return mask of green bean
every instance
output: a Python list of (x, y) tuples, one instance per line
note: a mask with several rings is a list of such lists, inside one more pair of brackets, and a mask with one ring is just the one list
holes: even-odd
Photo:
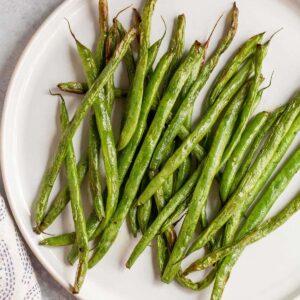
[(285, 109), (284, 105), (275, 110), (270, 116), (258, 135), (251, 146), (243, 162), (236, 174), (235, 178), (230, 191), (231, 195), (235, 190), (245, 175), (251, 164), (255, 155), (263, 140), (276, 121)]
[(41, 223), (47, 206), (49, 196), (56, 178), (58, 174), (63, 161), (65, 157), (68, 144), (71, 140), (81, 122), (85, 116), (88, 110), (93, 104), (97, 100), (99, 92), (102, 90), (108, 79), (115, 70), (119, 64), (130, 44), (134, 38), (136, 33), (135, 29), (131, 29), (119, 45), (115, 52), (113, 57), (107, 66), (103, 70), (88, 92), (79, 106), (73, 118), (60, 139), (59, 144), (53, 159), (47, 169), (42, 180), (36, 202), (35, 209), (35, 220), (38, 226)]
[[(41, 223), (38, 227), (35, 228), (35, 232), (39, 234), (45, 231), (56, 219), (62, 212), (70, 201), (70, 193), (69, 189), (68, 184), (66, 184), (57, 195), (51, 204), (49, 209), (46, 213)], [(82, 158), (84, 159), (81, 159), (77, 166), (78, 179), (79, 183), (80, 184), (83, 180), (86, 174), (87, 174), (88, 166), (88, 161), (86, 158)]]
[(67, 246), (73, 244), (75, 241), (75, 235), (74, 233), (70, 234), (71, 233), (65, 233), (67, 234), (63, 234), (47, 238), (44, 239), (39, 242), (39, 245), (49, 246), (56, 247)]
[(233, 152), (230, 158), (227, 163), (223, 173), (221, 182), (220, 187), (220, 195), (222, 200), (224, 201), (228, 198), (231, 187), (235, 176), (238, 169), (242, 163), (244, 156), (246, 152), (250, 147), (256, 137), (259, 133), (261, 129), (265, 124), (269, 116), (268, 112), (261, 112), (254, 117), (250, 122), (245, 129), (244, 133), (242, 135), (239, 143)]
[(161, 227), (168, 218), (174, 213), (176, 209), (180, 204), (186, 200), (186, 199), (191, 193), (196, 183), (202, 169), (202, 166), (199, 166), (197, 169), (184, 185), (169, 201), (144, 234), (138, 243), (135, 247), (128, 260), (126, 264), (127, 268), (131, 268), (131, 267), (138, 257), (144, 250), (154, 237), (158, 234)]
[(190, 135), (184, 140), (180, 146), (168, 160), (164, 165), (160, 172), (151, 180), (147, 187), (138, 199), (136, 205), (140, 205), (147, 201), (163, 183), (166, 179), (171, 174), (181, 165), (184, 160), (198, 144), (212, 127), (224, 109), (238, 90), (240, 89), (247, 79), (252, 70), (252, 61), (249, 61), (228, 84), (222, 93), (219, 98), (203, 117)]
[(136, 206), (135, 209), (137, 209), (138, 223), (140, 227), (142, 233), (144, 234), (148, 227), (151, 215), (152, 205), (152, 200), (148, 201), (143, 205), (137, 208)]
[[(91, 115), (89, 134), (88, 157), (89, 155), (89, 181), (95, 212), (99, 220), (103, 219), (105, 215), (101, 189), (100, 168), (100, 144), (99, 137), (96, 125), (96, 121)], [(80, 57), (85, 74), (87, 79), (87, 84), (89, 88), (96, 79), (98, 71), (97, 65), (94, 59), (92, 52), (79, 41), (76, 37), (72, 31), (69, 23), (68, 23), (70, 32), (74, 39), (76, 43), (78, 53)], [(107, 102), (107, 107), (110, 107), (111, 103), (108, 103), (112, 101), (110, 94), (107, 94)], [(96, 118), (98, 120), (99, 116), (96, 112)], [(107, 40), (111, 39), (111, 36), (108, 37)], [(110, 84), (108, 82), (107, 86)]]
[[(66, 163), (66, 172), (69, 185), (72, 213), (76, 236), (76, 240), (78, 244), (80, 250), (78, 267), (75, 281), (73, 289), (73, 293), (78, 293), (82, 285), (87, 271), (88, 257), (88, 238), (87, 236), (85, 219), (82, 205), (80, 193), (80, 186), (78, 181), (78, 177), (76, 165), (76, 159), (72, 143), (69, 143), (67, 148)], [(62, 130), (63, 133), (69, 122), (68, 118), (68, 114), (63, 98), (62, 99), (60, 110), (60, 118)]]
[[(243, 110), (240, 117), (238, 126), (233, 137), (224, 154), (220, 168), (221, 169), (223, 168), (230, 157), (235, 148), (239, 141), (248, 121), (252, 114), (260, 99), (257, 96), (259, 86), (261, 82), (260, 75), (261, 74), (260, 70), (255, 70), (255, 74), (256, 80), (254, 84), (253, 88), (251, 88), (248, 96)], [(262, 62), (267, 53), (269, 42), (265, 43), (267, 44), (257, 46), (257, 50), (255, 56), (256, 64), (262, 65)]]
[(182, 225), (176, 242), (171, 254), (163, 275), (161, 279), (165, 282), (169, 282), (174, 279), (180, 267), (180, 262), (184, 255), (187, 247), (192, 238), (196, 228), (202, 209), (206, 204), (211, 185), (216, 174), (224, 151), (230, 138), (241, 107), (245, 98), (245, 89), (241, 89), (241, 90), (229, 106), (217, 129), (211, 148), (204, 162), (203, 170), (196, 185), (187, 213)]
[(203, 247), (226, 222), (233, 216), (235, 212), (239, 212), (243, 207), (247, 207), (252, 201), (249, 197), (255, 188), (260, 177), (265, 173), (265, 169), (269, 164), (283, 139), (287, 139), (286, 134), (287, 133), (297, 117), (300, 111), (300, 92), (298, 92), (288, 104), (284, 112), (275, 124), (271, 133), (255, 161), (248, 171), (235, 192), (230, 198), (222, 210), (211, 223), (207, 229), (203, 232), (200, 235), (194, 242), (190, 248), (188, 254)]
[[(169, 255), (168, 248), (172, 249), (174, 242), (176, 238), (176, 233), (172, 225), (168, 227), (164, 233), (157, 236), (157, 250), (158, 262), (161, 276), (162, 275), (166, 266)], [(167, 200), (172, 196), (173, 188), (173, 176), (170, 176), (166, 181), (162, 187), (155, 193), (154, 197), (158, 213), (162, 210), (165, 205)], [(169, 154), (173, 153), (174, 149), (175, 143), (169, 144)]]
[(108, 32), (109, 31), (108, 27), (108, 1), (106, 0), (99, 0), (98, 6), (99, 18), (99, 36), (97, 44), (96, 53), (95, 57), (97, 64), (99, 70), (101, 71), (105, 63), (105, 54), (104, 56), (105, 50), (105, 45)]
[(101, 187), (100, 168), (100, 141), (97, 128), (96, 120), (94, 116), (90, 117), (89, 132), (89, 143), (88, 147), (89, 165), (89, 181), (93, 202), (93, 207), (96, 215), (101, 221), (105, 216), (104, 205), (102, 195)]
[[(63, 82), (65, 83), (60, 83), (56, 86), (62, 91), (77, 94), (84, 94), (88, 91), (88, 87), (87, 83), (83, 82)], [(126, 89), (116, 88), (114, 90), (115, 97), (118, 98), (122, 98), (127, 96), (127, 91)]]
[(101, 98), (97, 100), (93, 106), (95, 112), (97, 125), (101, 140), (103, 157), (106, 175), (107, 189), (107, 194), (105, 211), (106, 215), (103, 223), (107, 224), (114, 213), (117, 206), (118, 199), (119, 193), (119, 182), (117, 162), (117, 155), (115, 146), (114, 137), (111, 121), (105, 101)]
[(128, 218), (128, 222), (130, 230), (131, 234), (132, 232), (133, 237), (137, 237), (137, 234), (139, 229), (137, 217), (137, 208), (135, 207), (131, 207), (131, 209), (129, 211)]
[(162, 57), (150, 79), (146, 88), (143, 102), (142, 107), (140, 119), (138, 124), (137, 129), (132, 139), (124, 150), (119, 154), (118, 168), (120, 183), (122, 183), (134, 158), (134, 155), (144, 134), (147, 124), (148, 115), (154, 100), (156, 98), (160, 86), (166, 71), (169, 67), (174, 55), (173, 53), (168, 52)]
[(226, 85), (229, 80), (234, 76), (240, 67), (256, 50), (257, 44), (261, 42), (264, 35), (264, 33), (259, 34), (255, 35), (246, 41), (237, 51), (233, 58), (228, 61), (225, 66), (220, 72), (214, 82), (211, 88), (207, 97), (208, 101), (207, 102), (210, 107), (216, 100)]
[(188, 198), (188, 199), (179, 205), (175, 211), (169, 218), (162, 226), (160, 230), (161, 233), (165, 232), (171, 225), (175, 224), (179, 221), (181, 220), (183, 214), (187, 208), (190, 201), (190, 198)]
[(148, 57), (149, 39), (151, 28), (151, 19), (156, 1), (157, 0), (147, 0), (144, 7), (141, 26), (141, 41), (139, 51), (139, 56), (135, 74), (131, 87), (127, 101), (126, 115), (126, 119), (122, 130), (120, 136), (119, 144), (118, 149), (121, 150), (127, 146), (131, 139), (137, 127), (138, 122), (140, 115), (143, 97), (144, 87), (144, 80), (145, 80)]
[[(177, 18), (175, 27), (173, 32), (172, 35), (169, 47), (169, 51), (173, 53), (174, 53), (174, 57), (169, 68), (166, 73), (164, 79), (162, 83), (161, 91), (164, 92), (172, 76), (178, 67), (182, 59), (184, 51), (184, 47), (186, 20), (184, 15), (179, 15)], [(159, 95), (156, 99), (152, 107), (156, 109), (158, 105), (158, 101), (161, 97), (161, 95)], [(176, 103), (175, 102), (174, 108), (176, 107)]]
[[(93, 234), (98, 227), (100, 222), (99, 221), (94, 212), (92, 210), (92, 212), (89, 217), (86, 224), (87, 233), (89, 241), (91, 241), (91, 238)], [(67, 257), (68, 262), (72, 265), (75, 263), (78, 257), (79, 251), (77, 243), (76, 244), (76, 240), (73, 244), (73, 246)], [(106, 198), (106, 192), (104, 192), (103, 197), (104, 198)], [(72, 233), (70, 234), (70, 238), (71, 240)], [(104, 222), (101, 223), (104, 224)]]
[(182, 59), (184, 51), (185, 39), (186, 19), (184, 15), (183, 14), (178, 16), (176, 22), (172, 35), (169, 47), (169, 51), (173, 52), (175, 53), (174, 58), (168, 71), (165, 77), (164, 82), (162, 89), (165, 90), (174, 72), (178, 67)]
[[(131, 209), (135, 208), (137, 211), (137, 215), (138, 223), (142, 233), (144, 234), (146, 230), (147, 230), (151, 215), (152, 205), (152, 200), (150, 200), (143, 205), (137, 208), (138, 207), (132, 207)], [(141, 185), (141, 190), (143, 190), (149, 180), (147, 174), (143, 179)]]
[(145, 173), (151, 158), (154, 149), (157, 143), (166, 122), (168, 116), (186, 80), (190, 73), (191, 67), (201, 56), (203, 52), (201, 45), (197, 41), (192, 47), (188, 56), (175, 73), (162, 99), (139, 152), (130, 172), (129, 178), (127, 181), (121, 201), (115, 214), (109, 225), (105, 229), (99, 241), (96, 251), (90, 260), (90, 267), (94, 266), (105, 254), (113, 243), (124, 220), (135, 198), (141, 181)]
[(202, 258), (189, 267), (184, 273), (185, 274), (195, 271), (202, 270), (210, 266), (219, 260), (231, 253), (238, 252), (242, 249), (251, 244), (258, 241), (277, 229), (292, 217), (300, 208), (300, 195), (297, 195), (294, 199), (287, 204), (280, 212), (273, 217), (268, 220), (261, 225), (253, 229), (248, 233), (236, 241), (229, 245), (222, 248), (218, 249)]

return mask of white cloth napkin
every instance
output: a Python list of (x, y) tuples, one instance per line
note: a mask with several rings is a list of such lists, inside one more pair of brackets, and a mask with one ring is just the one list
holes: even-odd
[(41, 300), (41, 293), (39, 285), (36, 279), (32, 265), (22, 241), (7, 209), (4, 199), (0, 195), (0, 300)]

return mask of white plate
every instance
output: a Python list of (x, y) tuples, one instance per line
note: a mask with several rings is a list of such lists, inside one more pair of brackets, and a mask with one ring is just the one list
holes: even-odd
[[(13, 77), (7, 94), (2, 122), (2, 145), (1, 159), (4, 184), (12, 211), (19, 227), (28, 245), (48, 271), (67, 289), (73, 281), (75, 268), (67, 265), (65, 258), (68, 249), (55, 249), (37, 246), (42, 237), (33, 233), (31, 221), (32, 205), (43, 173), (57, 141), (57, 100), (48, 95), (49, 88), (53, 89), (58, 82), (83, 78), (73, 41), (68, 31), (64, 17), (69, 19), (78, 38), (91, 47), (95, 39), (95, 30), (97, 22), (96, 0), (69, 0), (62, 4), (47, 20), (34, 36), (21, 58)], [(264, 73), (267, 79), (274, 69), (275, 73), (272, 86), (265, 93), (259, 109), (270, 109), (286, 101), (299, 86), (300, 80), (300, 2), (296, 0), (241, 0), (238, 4), (240, 11), (239, 31), (232, 45), (220, 62), (218, 70), (238, 46), (249, 36), (262, 31), (267, 31), (267, 36), (283, 26), (283, 31), (274, 39), (264, 66)], [(293, 299), (300, 290), (300, 240), (299, 236), (300, 218), (298, 214), (275, 233), (247, 249), (235, 267), (225, 292), (224, 299), (264, 300)], [(199, 293), (188, 291), (175, 284), (167, 285), (160, 283), (153, 265), (153, 260), (150, 249), (143, 254), (131, 271), (125, 270), (124, 263), (136, 241), (129, 238), (125, 227), (103, 262), (89, 272), (81, 294), (84, 299), (122, 300), (149, 299), (209, 299), (209, 289)], [(187, 46), (196, 38), (205, 41), (218, 16), (231, 8), (231, 1), (191, 0), (159, 0), (155, 11), (152, 40), (157, 39), (164, 29), (159, 15), (164, 17), (168, 25), (168, 37), (164, 42), (162, 51), (166, 49), (173, 18), (184, 11), (187, 18)], [(299, 182), (300, 178), (298, 173), (272, 212), (276, 211), (289, 199), (299, 191)], [(48, 231), (52, 233), (58, 233), (71, 229), (70, 211), (63, 213), (63, 220), (59, 219)], [(110, 16), (131, 3), (140, 8), (141, 0), (110, 0)], [(221, 35), (223, 23), (221, 22), (211, 44), (212, 50)], [(69, 109), (73, 112), (79, 100), (68, 98)], [(195, 111), (199, 110), (205, 90), (199, 98)], [(124, 21), (129, 19), (129, 11), (120, 17)], [(82, 131), (75, 136), (77, 146)], [(296, 147), (300, 140), (299, 135), (292, 148)]]

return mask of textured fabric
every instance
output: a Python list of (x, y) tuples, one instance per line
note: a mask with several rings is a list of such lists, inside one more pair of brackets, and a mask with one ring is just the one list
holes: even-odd
[(7, 210), (3, 197), (0, 197), (0, 300), (18, 300), (22, 299), (27, 300), (37, 300), (41, 299), (41, 292), (38, 284), (29, 258), (26, 252), (26, 250), (22, 241)]

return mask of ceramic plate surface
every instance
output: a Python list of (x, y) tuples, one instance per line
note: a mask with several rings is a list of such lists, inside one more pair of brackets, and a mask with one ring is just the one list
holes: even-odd
[[(64, 18), (69, 20), (76, 35), (85, 44), (92, 47), (96, 38), (97, 24), (97, 0), (70, 0), (63, 3), (46, 21), (34, 36), (21, 57), (13, 77), (7, 94), (2, 122), (1, 158), (3, 177), (7, 196), (16, 221), (28, 245), (52, 276), (67, 289), (73, 281), (75, 268), (68, 266), (65, 259), (68, 249), (55, 249), (37, 246), (42, 237), (33, 233), (31, 219), (33, 202), (35, 198), (41, 178), (49, 159), (52, 155), (58, 138), (57, 122), (58, 100), (48, 94), (48, 89), (54, 89), (58, 82), (84, 79), (74, 45)], [(273, 84), (265, 93), (258, 111), (270, 110), (287, 101), (300, 85), (300, 2), (296, 0), (241, 0), (237, 3), (240, 10), (239, 30), (233, 43), (221, 60), (209, 81), (209, 85), (219, 70), (242, 42), (255, 33), (266, 31), (266, 38), (281, 27), (284, 28), (273, 41), (264, 65), (264, 74), (267, 81), (274, 69)], [(300, 291), (300, 213), (273, 234), (245, 250), (233, 271), (224, 295), (224, 299), (237, 300), (274, 300), (293, 299)], [(197, 293), (186, 290), (174, 283), (167, 285), (159, 281), (152, 252), (150, 247), (144, 252), (130, 272), (123, 265), (137, 240), (131, 239), (125, 226), (104, 260), (88, 273), (85, 284), (80, 295), (84, 299), (116, 300), (191, 299), (209, 299), (210, 289)], [(174, 19), (178, 14), (185, 13), (187, 20), (186, 41), (187, 47), (196, 39), (204, 42), (217, 19), (221, 14), (230, 10), (233, 2), (226, 0), (221, 1), (201, 0), (158, 0), (153, 20), (151, 41), (155, 41), (164, 30), (160, 15), (167, 21), (168, 32), (159, 55), (166, 51)], [(285, 203), (299, 192), (300, 173), (298, 174), (278, 201), (270, 215), (279, 210)], [(61, 233), (72, 229), (71, 210), (67, 209), (59, 220), (46, 231), (53, 233)], [(119, 10), (131, 4), (140, 8), (142, 0), (110, 0), (110, 16), (114, 16)], [(74, 141), (78, 152), (86, 147), (81, 138), (85, 133), (84, 125), (75, 136)], [(223, 19), (211, 41), (210, 50), (214, 49), (223, 31)], [(78, 97), (67, 96), (68, 109), (73, 113), (80, 100)], [(198, 114), (207, 89), (203, 89), (195, 106), (195, 119)], [(116, 75), (116, 85), (126, 87), (126, 81), (121, 71)], [(130, 11), (122, 13), (121, 19), (128, 26)], [(289, 152), (299, 146), (300, 136), (298, 135)], [(56, 183), (52, 196), (58, 191), (60, 185)], [(118, 112), (115, 113), (115, 124), (119, 123)]]

